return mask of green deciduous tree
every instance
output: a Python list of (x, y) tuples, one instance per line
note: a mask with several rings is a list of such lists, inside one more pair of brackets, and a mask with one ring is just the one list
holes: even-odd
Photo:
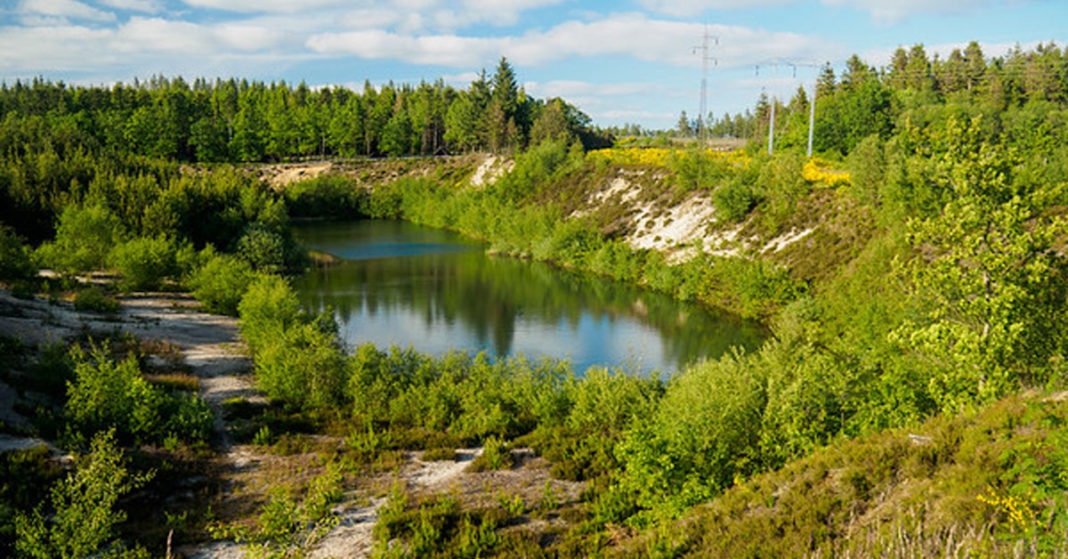
[(54, 512), (54, 516), (46, 517), (40, 507), (29, 515), (19, 515), (16, 520), (16, 552), (22, 556), (38, 559), (82, 559), (88, 557), (131, 557), (148, 556), (144, 551), (126, 551), (115, 539), (115, 526), (126, 520), (126, 513), (116, 509), (117, 502), (124, 495), (146, 483), (151, 475), (130, 473), (124, 466), (123, 452), (117, 447), (114, 432), (102, 432), (93, 438), (89, 453), (76, 460), (76, 470), (50, 489), (50, 505)]
[(980, 141), (977, 120), (969, 126), (951, 125), (948, 129), (938, 180), (946, 183), (954, 195), (939, 215), (909, 222), (910, 239), (919, 253), (901, 268), (917, 296), (928, 303), (928, 311), (922, 319), (910, 321), (895, 332), (893, 339), (916, 351), (931, 368), (930, 392), (942, 409), (949, 412), (991, 400), (1024, 383), (1037, 381), (1032, 375), (1062, 350), (1065, 309), (1065, 259), (1051, 248), (1067, 231), (1064, 220), (1037, 215), (1043, 191), (1020, 193), (1010, 179), (1014, 161), (1004, 148)]

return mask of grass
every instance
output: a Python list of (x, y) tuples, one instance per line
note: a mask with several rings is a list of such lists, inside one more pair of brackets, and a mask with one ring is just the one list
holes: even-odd
[(185, 373), (166, 373), (162, 374), (145, 374), (144, 377), (149, 383), (171, 390), (178, 390), (190, 392), (198, 392), (200, 388), (200, 378), (194, 375)]
[(457, 451), (453, 448), (449, 448), (444, 447), (440, 448), (432, 448), (425, 451), (421, 458), (424, 461), (455, 461), (457, 458)]

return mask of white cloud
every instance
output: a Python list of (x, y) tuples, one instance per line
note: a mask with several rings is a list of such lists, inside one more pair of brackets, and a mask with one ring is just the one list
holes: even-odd
[[(868, 12), (875, 21), (886, 24), (896, 23), (910, 16), (921, 13), (961, 13), (997, 4), (1005, 4), (1018, 3), (1024, 0), (820, 0), (823, 5), (849, 7)], [(691, 17), (700, 15), (708, 11), (758, 7), (797, 3), (798, 0), (640, 0), (640, 4), (651, 11), (679, 17)]]
[[(273, 29), (241, 24), (219, 24), (209, 25), (163, 19), (136, 16), (118, 27), (97, 29), (83, 26), (59, 25), (44, 27), (0, 27), (0, 71), (12, 72), (69, 71), (99, 71), (112, 66), (148, 66), (151, 73), (163, 71), (172, 72), (171, 68), (192, 68), (195, 75), (203, 74), (218, 60), (257, 56), (279, 45), (282, 35)], [(244, 74), (246, 69), (236, 63), (229, 73)], [(274, 61), (287, 59), (291, 56), (271, 56)], [(25, 45), (35, 45), (31, 50)]]
[[(651, 19), (641, 14), (621, 14), (590, 22), (569, 21), (544, 31), (532, 31), (520, 36), (500, 37), (466, 37), (453, 34), (417, 35), (378, 30), (321, 33), (308, 38), (307, 47), (322, 54), (350, 55), (368, 59), (383, 58), (415, 63), (462, 67), (479, 66), (503, 54), (519, 65), (537, 65), (575, 57), (624, 56), (646, 61), (681, 66), (700, 66), (700, 60), (692, 52), (693, 39), (703, 33), (704, 25)], [(770, 58), (815, 59), (841, 54), (841, 48), (816, 37), (733, 26), (713, 25), (708, 28), (722, 39), (715, 53), (720, 66), (728, 67), (750, 65)]]
[(338, 22), (344, 27), (354, 29), (365, 29), (384, 28), (391, 27), (399, 23), (403, 19), (403, 15), (396, 11), (376, 8), (368, 8), (349, 11), (343, 14), (338, 18)]
[(961, 13), (993, 4), (996, 0), (895, 0), (891, 1), (883, 0), (821, 0), (823, 4), (833, 6), (848, 6), (869, 12), (875, 21), (887, 24), (895, 23), (915, 14), (922, 13)]
[(152, 14), (160, 12), (163, 8), (161, 4), (158, 0), (97, 0), (98, 3), (113, 8), (123, 10), (134, 11)]
[(213, 34), (224, 45), (240, 51), (257, 51), (269, 49), (277, 45), (282, 40), (282, 34), (273, 29), (253, 25), (231, 24), (222, 24), (213, 29)]
[(591, 115), (595, 118), (620, 122), (628, 121), (632, 122), (637, 121), (664, 120), (669, 121), (678, 117), (678, 113), (660, 112), (656, 112), (638, 109), (614, 109), (595, 113)]
[(564, 0), (366, 0), (355, 2), (343, 0), (183, 0), (187, 5), (198, 8), (209, 8), (238, 13), (289, 14), (299, 15), (324, 10), (337, 12), (337, 23), (355, 29), (383, 28), (387, 27), (397, 31), (414, 33), (427, 30), (450, 31), (481, 23), (499, 26), (518, 24), (521, 13), (529, 10), (560, 3)]
[(809, 75), (798, 78), (796, 77), (770, 77), (762, 78), (758, 77), (732, 80), (729, 84), (733, 87), (748, 89), (766, 88), (778, 91), (794, 89), (795, 91), (798, 86), (804, 86), (807, 90), (813, 81), (814, 76)]
[(83, 3), (72, 0), (22, 0), (19, 5), (18, 12), (26, 16), (33, 17), (48, 16), (54, 18), (85, 20), (103, 22), (116, 20), (114, 13), (103, 11)]
[[(86, 55), (90, 55), (94, 66), (104, 65), (115, 62), (116, 55), (101, 48), (114, 34), (114, 30), (94, 29), (79, 26), (61, 25), (63, 26), (21, 28), (17, 27), (4, 28), (0, 34), (0, 69), (9, 69), (23, 71), (33, 71), (41, 69), (56, 70), (74, 70), (85, 66)], [(34, 49), (26, 49), (26, 45), (34, 45)]]
[(658, 84), (643, 82), (601, 84), (582, 81), (556, 80), (543, 83), (535, 82), (526, 82), (524, 86), (525, 90), (537, 97), (549, 98), (554, 97), (561, 97), (569, 100), (582, 96), (615, 97), (638, 95), (650, 95), (655, 94), (662, 95), (671, 94), (669, 88)]
[(226, 11), (244, 13), (295, 13), (324, 8), (351, 5), (352, 1), (344, 0), (184, 0), (185, 4), (197, 8), (208, 8)]
[(640, 4), (650, 10), (657, 12), (679, 17), (690, 17), (698, 15), (708, 10), (724, 10), (790, 3), (795, 0), (641, 0)]
[(313, 36), (307, 40), (307, 46), (316, 52), (339, 55), (347, 54), (369, 59), (394, 59), (419, 64), (428, 64), (450, 66), (475, 66), (487, 53), (492, 51), (500, 41), (492, 39), (459, 37), (455, 35), (441, 35), (421, 36), (403, 35), (381, 30), (364, 30), (342, 33), (326, 33)]
[(469, 71), (456, 74), (448, 74), (441, 77), (447, 83), (455, 86), (457, 85), (465, 87), (479, 78), (479, 72)]
[(133, 17), (116, 31), (112, 46), (116, 50), (124, 52), (142, 52), (149, 51), (191, 55), (209, 52), (211, 48), (210, 31), (201, 25), (182, 21), (175, 21), (158, 18)]

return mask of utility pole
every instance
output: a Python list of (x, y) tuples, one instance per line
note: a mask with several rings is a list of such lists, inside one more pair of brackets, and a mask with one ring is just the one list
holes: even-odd
[(774, 130), (776, 106), (777, 102), (775, 97), (773, 94), (770, 99), (770, 115), (769, 124), (768, 147), (768, 154), (773, 156), (774, 140)]
[[(815, 106), (819, 76), (817, 72), (817, 76), (814, 79), (810, 104), (810, 109), (807, 148), (807, 157), (812, 157), (813, 146), (815, 111)], [(763, 64), (777, 69), (779, 66), (788, 66), (792, 69), (793, 75), (796, 79), (797, 67), (821, 68), (820, 65), (813, 63), (797, 63), (786, 60), (779, 60)], [(771, 101), (771, 116), (769, 130), (768, 151), (771, 156), (773, 149), (773, 144), (775, 105), (775, 100), (773, 95)], [(760, 65), (756, 65), (756, 75), (759, 75)]]
[(717, 60), (709, 55), (710, 47), (710, 40), (718, 46), (718, 38), (709, 34), (708, 26), (706, 23), (701, 46), (693, 47), (693, 54), (701, 53), (702, 65), (701, 95), (698, 118), (698, 136), (703, 148), (707, 143), (707, 127), (705, 121), (707, 114), (707, 87), (708, 69), (710, 60), (713, 64), (718, 64)]
[(807, 157), (811, 158), (813, 150), (814, 121), (815, 117), (815, 112), (816, 98), (818, 87), (818, 75), (815, 82), (813, 83), (812, 94), (810, 102), (810, 114), (808, 135), (807, 142)]

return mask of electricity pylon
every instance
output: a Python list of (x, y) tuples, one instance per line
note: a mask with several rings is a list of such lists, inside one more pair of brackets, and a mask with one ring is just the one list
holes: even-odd
[(707, 144), (707, 126), (705, 120), (707, 116), (707, 84), (709, 61), (715, 65), (718, 64), (718, 60), (709, 54), (710, 48), (710, 39), (717, 47), (719, 38), (709, 34), (708, 26), (706, 23), (701, 45), (693, 47), (693, 53), (697, 54), (700, 50), (702, 63), (701, 98), (698, 119), (698, 136), (703, 146)]

